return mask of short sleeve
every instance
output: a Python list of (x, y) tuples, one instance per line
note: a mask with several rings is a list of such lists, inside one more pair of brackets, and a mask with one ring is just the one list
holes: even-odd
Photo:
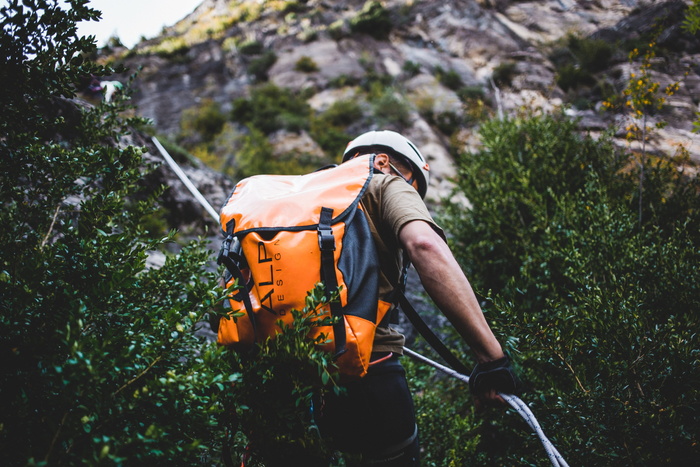
[(394, 234), (397, 239), (400, 231), (409, 222), (418, 220), (427, 222), (444, 240), (445, 237), (444, 232), (434, 221), (425, 204), (416, 190), (398, 177), (384, 177), (381, 201), (381, 207), (382, 221)]

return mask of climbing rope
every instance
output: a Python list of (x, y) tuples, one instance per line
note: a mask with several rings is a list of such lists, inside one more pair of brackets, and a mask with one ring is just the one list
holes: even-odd
[(177, 163), (170, 155), (161, 144), (156, 137), (152, 137), (152, 140), (159, 151), (168, 164), (178, 177), (202, 206), (209, 214), (217, 225), (219, 222), (219, 215), (194, 185), (182, 170)]
[[(564, 459), (546, 436), (534, 415), (529, 408), (521, 399), (514, 395), (499, 393), (502, 398), (520, 415), (536, 434), (540, 440), (550, 461), (554, 467), (569, 467)], [(448, 367), (431, 360), (424, 356), (404, 347), (404, 353), (410, 357), (427, 364), (439, 370), (448, 375), (458, 379), (468, 384), (469, 382), (469, 377), (454, 370)]]
[[(545, 435), (533, 413), (521, 399), (514, 395), (499, 393), (508, 404), (521, 416), (537, 435), (542, 443), (549, 459), (554, 467), (569, 467), (566, 462), (554, 446)], [(161, 154), (168, 164), (197, 200), (216, 222), (218, 225), (219, 219), (218, 214), (192, 183), (186, 175), (157, 139), (153, 136), (152, 140)], [(469, 377), (450, 368), (433, 361), (409, 349), (404, 347), (404, 353), (468, 384)]]

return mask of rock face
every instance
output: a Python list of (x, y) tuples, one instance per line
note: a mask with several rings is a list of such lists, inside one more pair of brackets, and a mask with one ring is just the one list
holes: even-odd
[[(338, 100), (357, 100), (366, 111), (375, 103), (358, 86), (372, 77), (380, 77), (408, 106), (408, 122), (387, 127), (401, 131), (418, 145), (431, 164), (431, 203), (448, 194), (455, 171), (451, 151), (475, 151), (478, 121), (462, 119), (451, 134), (442, 130), (435, 120), (476, 112), (443, 78), (447, 72), (464, 88), (481, 91), (493, 114), (512, 114), (524, 106), (551, 111), (571, 101), (571, 90), (562, 89), (557, 82), (558, 71), (552, 52), (571, 34), (617, 45), (641, 39), (653, 27), (661, 31), (656, 43), (671, 53), (655, 61), (652, 78), (663, 86), (681, 80), (679, 92), (669, 98), (664, 113), (650, 117), (650, 125), (662, 120), (669, 124), (647, 145), (647, 151), (675, 151), (680, 143), (694, 158), (700, 158), (700, 137), (691, 132), (700, 94), (700, 69), (695, 64), (700, 56), (700, 40), (683, 32), (681, 25), (688, 2), (581, 0), (527, 1), (493, 0), (387, 0), (381, 3), (388, 18), (385, 29), (357, 30), (357, 18), (369, 10), (365, 0), (273, 2), (257, 0), (205, 0), (193, 13), (152, 40), (145, 41), (117, 59), (139, 73), (133, 83), (133, 101), (141, 115), (152, 119), (159, 134), (174, 138), (179, 132), (182, 113), (208, 100), (218, 103), (225, 114), (236, 98), (248, 96), (253, 87), (265, 80), (304, 96), (315, 112), (323, 112)], [(581, 129), (595, 134), (612, 124), (619, 128), (619, 146), (627, 145), (624, 128), (629, 122), (624, 114), (600, 113), (602, 96), (593, 92), (586, 94), (587, 108), (570, 107), (566, 112), (580, 119)], [(626, 54), (617, 52), (593, 78), (620, 93), (638, 65), (631, 65)], [(306, 133), (277, 132), (269, 136), (274, 151), (322, 155), (321, 147)], [(269, 51), (276, 58), (263, 76), (251, 72), (251, 64)], [(387, 125), (369, 115), (360, 126), (350, 126), (349, 135)], [(297, 63), (306, 56), (312, 60), (316, 68), (301, 70)], [(196, 209), (183, 208), (183, 222), (189, 222)], [(205, 181), (219, 177), (209, 173)]]
[[(267, 2), (262, 0), (204, 0), (193, 13), (165, 31), (160, 37), (140, 43), (132, 51), (117, 51), (110, 57), (139, 72), (133, 83), (133, 102), (141, 115), (152, 119), (159, 134), (176, 140), (183, 112), (211, 101), (217, 103), (225, 114), (231, 110), (234, 99), (246, 96), (264, 80), (304, 96), (314, 113), (322, 114), (338, 101), (358, 102), (366, 118), (346, 129), (350, 135), (383, 127), (400, 131), (420, 147), (432, 166), (429, 205), (450, 194), (454, 172), (453, 152), (478, 150), (479, 102), (485, 101), (492, 115), (513, 115), (522, 107), (549, 112), (567, 105), (566, 113), (579, 119), (580, 129), (594, 135), (612, 126), (618, 129), (618, 145), (628, 147), (625, 135), (629, 119), (624, 113), (602, 113), (600, 90), (576, 90), (588, 105), (572, 106), (572, 90), (560, 87), (558, 65), (554, 57), (570, 35), (602, 41), (619, 50), (621, 44), (641, 40), (652, 28), (660, 32), (656, 44), (669, 53), (653, 62), (652, 79), (664, 86), (680, 81), (680, 89), (668, 99), (665, 112), (650, 116), (648, 125), (663, 121), (668, 123), (644, 149), (674, 155), (680, 144), (695, 160), (700, 160), (700, 136), (691, 132), (698, 108), (700, 88), (700, 40), (683, 32), (681, 26), (688, 1), (547, 0), (543, 1), (479, 0), (388, 0), (381, 2), (389, 18), (384, 27), (358, 31), (356, 19), (374, 3), (361, 0)], [(218, 227), (166, 165), (162, 165), (150, 178), (149, 183), (170, 185), (163, 199), (172, 225), (213, 238), (212, 249), (217, 249)], [(234, 186), (234, 181), (196, 161), (183, 161), (183, 169), (216, 210), (220, 207)], [(376, 103), (362, 84), (377, 78), (407, 105), (408, 116), (399, 124), (372, 118), (371, 109)], [(323, 158), (322, 146), (306, 131), (279, 130), (267, 136), (273, 151), (279, 155), (294, 153)], [(630, 63), (626, 53), (616, 52), (592, 75), (597, 85), (621, 93), (639, 65)], [(148, 147), (150, 160), (163, 162), (153, 143), (145, 139), (133, 142)], [(254, 63), (273, 54), (275, 58), (263, 72), (253, 70)], [(456, 118), (457, 124), (446, 131), (439, 123), (441, 119)], [(421, 312), (431, 307), (418, 296), (412, 300)], [(467, 100), (459, 93), (465, 89), (479, 98)], [(315, 66), (304, 69), (297, 64), (309, 58)], [(410, 289), (419, 289), (415, 275), (409, 276)], [(444, 325), (440, 316), (433, 316), (435, 329)], [(412, 327), (401, 322), (411, 343)], [(153, 257), (150, 264), (157, 266), (161, 258)], [(460, 84), (451, 86), (446, 77)], [(245, 126), (235, 130), (245, 134)]]

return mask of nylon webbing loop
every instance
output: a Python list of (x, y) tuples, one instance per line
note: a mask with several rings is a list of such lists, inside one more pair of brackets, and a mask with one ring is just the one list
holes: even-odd
[[(239, 266), (245, 259), (235, 251), (239, 249), (238, 241), (233, 235), (234, 225), (234, 221), (232, 220), (227, 223), (226, 228), (227, 237), (223, 242), (217, 261), (219, 265), (223, 264), (231, 275), (238, 281), (238, 285), (244, 288), (236, 294), (241, 296), (245, 308), (253, 330), (254, 342), (257, 342), (257, 329), (255, 316), (250, 298), (247, 284)], [(234, 241), (236, 246), (233, 249)]]
[(338, 286), (335, 268), (335, 260), (334, 253), (336, 249), (335, 239), (332, 232), (331, 224), (333, 217), (333, 209), (322, 207), (318, 227), (318, 234), (319, 246), (321, 253), (321, 278), (325, 285), (325, 294), (330, 304), (331, 314), (337, 321), (333, 326), (334, 336), (335, 352), (334, 359), (346, 352), (346, 344), (345, 325), (342, 307), (339, 299), (335, 300), (331, 300), (331, 295), (338, 290)]

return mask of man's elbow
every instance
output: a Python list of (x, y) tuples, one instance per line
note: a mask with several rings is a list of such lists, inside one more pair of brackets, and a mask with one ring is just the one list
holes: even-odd
[(426, 223), (422, 222), (418, 223), (409, 223), (401, 232), (401, 240), (405, 249), (412, 260), (421, 257), (438, 255), (441, 251), (444, 243), (438, 234)]

